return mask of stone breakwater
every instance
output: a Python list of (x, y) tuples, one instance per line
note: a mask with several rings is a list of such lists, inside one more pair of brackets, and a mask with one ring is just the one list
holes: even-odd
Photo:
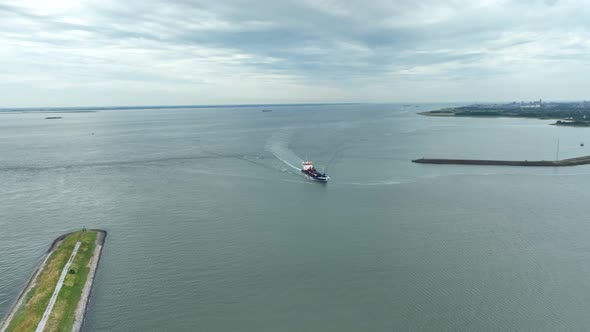
[(447, 159), (423, 158), (412, 160), (413, 163), (432, 164), (445, 164), (468, 165), (486, 165), (509, 166), (528, 166), (535, 167), (533, 166), (546, 167), (554, 167), (573, 166), (590, 164), (590, 156), (584, 156), (582, 157), (550, 161), (543, 160), (539, 161), (530, 161), (526, 160), (522, 161), (498, 160), (489, 160), (467, 159)]
[[(50, 330), (63, 330), (80, 331), (83, 325), (88, 303), (92, 290), (95, 275), (102, 252), (107, 232), (103, 230), (93, 229), (88, 230), (84, 230), (65, 234), (55, 239), (42, 258), (3, 321), (0, 324), (0, 332), (11, 331), (30, 330), (39, 329), (41, 316), (47, 306), (47, 301), (38, 302), (43, 298), (49, 299), (49, 294), (42, 289), (48, 289), (53, 292), (56, 285), (59, 281), (52, 277), (55, 271), (61, 271), (65, 268), (57, 259), (66, 251), (71, 250), (71, 246), (74, 240), (78, 248), (81, 243), (87, 249), (85, 254), (79, 252), (74, 261), (72, 267), (76, 266), (76, 270), (68, 271), (70, 280), (68, 287), (79, 284), (77, 295), (70, 293), (68, 298), (62, 298), (62, 312), (54, 317), (46, 328)], [(72, 321), (67, 319), (65, 312), (70, 312), (76, 316)], [(64, 311), (63, 304), (67, 305)], [(46, 330), (43, 325), (41, 329)]]

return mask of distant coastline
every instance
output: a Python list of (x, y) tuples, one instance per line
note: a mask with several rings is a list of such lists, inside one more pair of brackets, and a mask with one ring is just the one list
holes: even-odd
[(445, 108), (437, 110), (417, 113), (426, 116), (451, 117), (502, 117), (525, 118), (530, 118), (546, 120), (558, 120), (551, 125), (561, 126), (580, 127), (590, 127), (590, 102), (585, 101), (579, 102), (544, 102), (541, 100), (532, 102), (516, 102), (504, 104), (476, 104), (450, 108)]
[(590, 127), (590, 122), (586, 121), (565, 121), (559, 120), (552, 124), (551, 125), (561, 126), (578, 127)]

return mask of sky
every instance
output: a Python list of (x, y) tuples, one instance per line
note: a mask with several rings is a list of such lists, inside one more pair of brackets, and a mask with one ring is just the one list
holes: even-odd
[(579, 0), (481, 0), (477, 1), (399, 0), (287, 0), (265, 1), (226, 0), (144, 0), (140, 1), (94, 0), (0, 0), (0, 107), (221, 104), (264, 103), (384, 102), (466, 102), (544, 100), (590, 100), (590, 6)]

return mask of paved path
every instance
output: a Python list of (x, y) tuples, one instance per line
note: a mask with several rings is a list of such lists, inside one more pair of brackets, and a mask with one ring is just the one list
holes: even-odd
[(64, 280), (67, 275), (70, 266), (75, 257), (76, 254), (82, 242), (78, 241), (75, 246), (69, 259), (63, 269), (55, 289), (49, 302), (46, 308), (41, 320), (36, 329), (36, 332), (42, 332), (44, 329), (52, 310), (55, 303), (60, 290), (62, 288)]
[(102, 247), (106, 233), (102, 232), (97, 233), (96, 245), (93, 256), (90, 259), (89, 264), (90, 266), (86, 282), (82, 291), (81, 299), (80, 300), (75, 311), (75, 316), (74, 323), (72, 328), (72, 332), (79, 332), (81, 329), (84, 322), (86, 311), (96, 272), (102, 251)]

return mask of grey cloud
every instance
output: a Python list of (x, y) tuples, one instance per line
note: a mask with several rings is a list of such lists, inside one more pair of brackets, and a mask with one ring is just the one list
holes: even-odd
[[(30, 73), (33, 68), (45, 78), (51, 77), (65, 85), (79, 77), (77, 84), (92, 86), (98, 79), (116, 82), (145, 82), (155, 86), (159, 84), (179, 85), (179, 91), (189, 96), (191, 84), (213, 90), (217, 96), (228, 95), (228, 101), (243, 101), (242, 91), (232, 91), (237, 76), (254, 91), (262, 93), (267, 86), (283, 83), (284, 89), (321, 90), (313, 88), (320, 85), (340, 92), (343, 99), (352, 97), (364, 102), (364, 96), (349, 90), (357, 82), (373, 81), (377, 85), (398, 86), (406, 81), (419, 82), (426, 88), (445, 79), (455, 81), (492, 80), (515, 76), (524, 77), (523, 71), (557, 63), (569, 71), (583, 61), (590, 50), (588, 22), (590, 14), (582, 1), (485, 1), (481, 3), (468, 1), (341, 1), (228, 1), (150, 0), (138, 2), (92, 1), (61, 12), (47, 13), (15, 3), (0, 3), (2, 20), (0, 60), (12, 65), (8, 73), (12, 79), (20, 72)], [(133, 87), (134, 94), (143, 92)], [(43, 65), (43, 58), (52, 62)], [(437, 95), (428, 98), (446, 99)], [(392, 96), (382, 95), (383, 101)], [(284, 98), (285, 94), (271, 99)]]

